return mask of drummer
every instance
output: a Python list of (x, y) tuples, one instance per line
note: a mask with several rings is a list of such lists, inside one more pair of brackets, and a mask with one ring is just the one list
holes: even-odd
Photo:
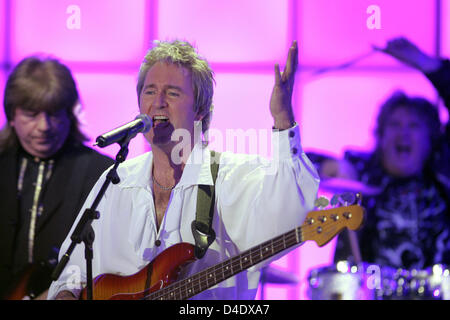
[[(449, 158), (450, 125), (447, 123), (446, 134), (441, 134), (441, 125), (436, 107), (425, 99), (418, 97), (410, 97), (402, 92), (395, 92), (381, 107), (377, 118), (376, 139), (376, 148), (371, 154), (365, 154), (347, 151), (343, 160), (328, 159), (321, 162), (319, 171), (322, 179), (337, 177), (356, 180), (365, 184), (368, 190), (383, 190), (376, 195), (364, 197), (363, 205), (367, 211), (365, 223), (358, 233), (359, 253), (363, 261), (380, 265), (408, 269), (424, 269), (438, 263), (450, 265), (450, 214), (449, 210), (450, 190), (450, 165)], [(406, 39), (400, 38), (388, 42), (386, 48), (381, 50), (423, 73), (433, 84), (444, 100), (446, 107), (450, 108), (450, 61), (429, 57)], [(351, 252), (351, 244), (347, 233), (341, 233), (337, 244), (334, 258), (335, 262), (342, 260), (354, 260), (355, 254)]]

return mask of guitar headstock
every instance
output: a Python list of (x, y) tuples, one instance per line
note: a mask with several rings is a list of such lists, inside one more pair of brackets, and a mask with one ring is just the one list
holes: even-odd
[[(303, 241), (312, 240), (316, 242), (319, 247), (323, 246), (333, 239), (336, 235), (346, 228), (353, 230), (359, 229), (363, 222), (364, 218), (364, 208), (357, 204), (342, 206), (332, 208), (313, 211), (308, 213), (302, 226), (302, 231)], [(322, 199), (319, 203), (324, 204), (326, 201)]]

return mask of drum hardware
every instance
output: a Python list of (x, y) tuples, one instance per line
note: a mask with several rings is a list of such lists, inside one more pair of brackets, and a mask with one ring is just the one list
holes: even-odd
[(366, 285), (367, 279), (366, 270), (367, 266), (363, 264), (355, 265), (350, 264), (348, 261), (340, 261), (334, 266), (327, 266), (312, 270), (309, 275), (308, 279), (309, 285), (308, 294), (310, 299), (315, 300), (375, 300), (375, 291), (372, 289), (368, 289)]
[(309, 298), (313, 300), (450, 300), (450, 270), (441, 264), (437, 264), (430, 268), (424, 270), (410, 269), (396, 269), (391, 267), (365, 263), (353, 264), (347, 261), (340, 261), (335, 265), (327, 266), (311, 270), (308, 278), (309, 286), (308, 290)]
[(383, 293), (383, 299), (388, 300), (450, 300), (448, 286), (450, 279), (450, 274), (449, 269), (445, 269), (443, 265), (437, 264), (432, 267), (424, 270), (411, 269), (413, 270), (398, 269), (393, 274), (389, 282)]
[(345, 192), (351, 194), (361, 193), (366, 196), (375, 196), (381, 193), (382, 189), (378, 187), (370, 185), (365, 184), (356, 180), (347, 179), (339, 178), (328, 178), (322, 180), (320, 184), (320, 189), (330, 192), (335, 193), (340, 193)]
[(265, 291), (265, 287), (267, 283), (278, 284), (293, 285), (298, 283), (299, 281), (298, 277), (295, 274), (288, 272), (282, 270), (269, 265), (261, 269), (261, 278), (260, 282), (261, 288), (260, 295), (260, 299), (264, 301)]

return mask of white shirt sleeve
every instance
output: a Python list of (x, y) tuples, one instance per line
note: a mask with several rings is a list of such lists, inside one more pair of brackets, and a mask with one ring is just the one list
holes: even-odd
[(217, 203), (219, 213), (231, 238), (240, 251), (248, 249), (263, 242), (289, 231), (302, 224), (308, 212), (313, 209), (319, 185), (319, 177), (315, 168), (301, 148), (299, 128), (297, 124), (292, 128), (281, 131), (274, 131), (272, 135), (273, 156), (269, 162), (258, 156), (252, 158), (247, 155), (237, 155), (224, 153), (219, 172), (217, 187), (218, 198)]

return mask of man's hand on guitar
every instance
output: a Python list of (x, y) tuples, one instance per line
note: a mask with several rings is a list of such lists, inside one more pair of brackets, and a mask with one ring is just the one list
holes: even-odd
[(72, 292), (65, 290), (60, 292), (56, 295), (55, 300), (78, 300), (73, 294)]

